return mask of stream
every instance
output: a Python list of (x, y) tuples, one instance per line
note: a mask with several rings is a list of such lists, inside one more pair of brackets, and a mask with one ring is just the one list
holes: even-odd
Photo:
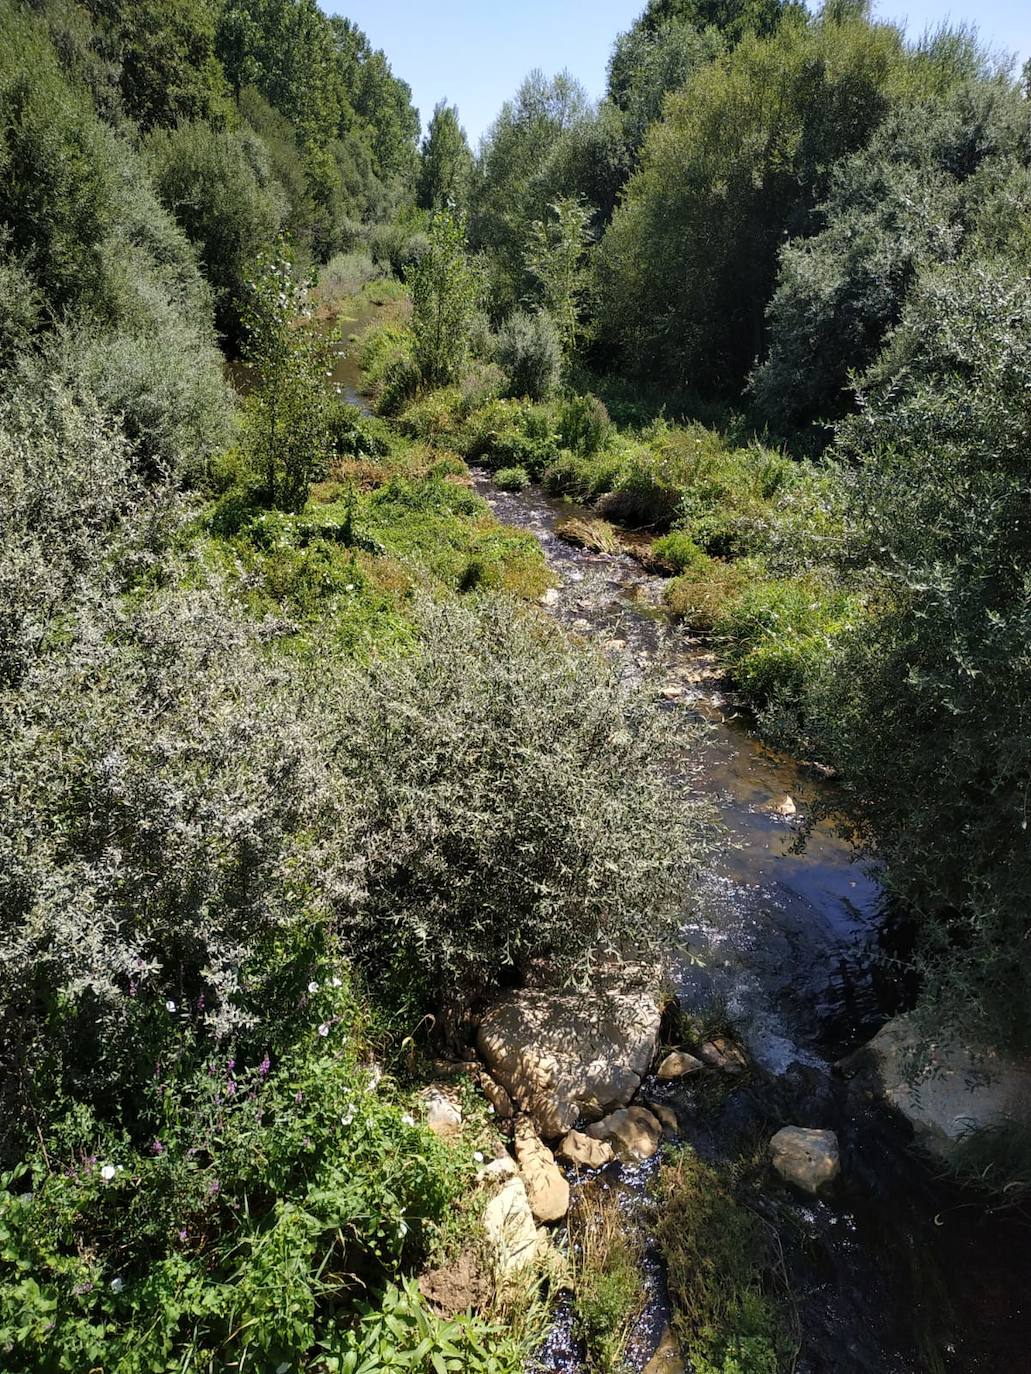
[[(806, 798), (830, 786), (813, 771), (762, 745), (748, 712), (729, 697), (709, 652), (662, 613), (662, 582), (629, 556), (596, 554), (567, 544), (554, 533), (562, 519), (587, 513), (536, 488), (516, 494), (499, 491), (485, 472), (475, 471), (473, 483), (501, 520), (536, 536), (558, 581), (546, 602), (560, 623), (618, 657), (625, 674), (655, 679), (667, 709), (707, 723), (698, 784), (716, 805), (725, 831), (697, 914), (685, 921), (678, 993), (687, 1009), (715, 1000), (727, 1009), (756, 1068), (718, 1107), (696, 1101), (690, 1079), (671, 1086), (647, 1081), (645, 1094), (674, 1107), (682, 1138), (713, 1164), (750, 1153), (784, 1123), (836, 1129), (842, 1153), (843, 1188), (832, 1205), (771, 1188), (763, 1213), (778, 1235), (797, 1315), (799, 1374), (933, 1374), (940, 1371), (1001, 1374), (1031, 1369), (1031, 1247), (1026, 1227), (1009, 1214), (991, 1213), (931, 1173), (907, 1148), (907, 1130), (833, 1072), (833, 1062), (862, 1043), (904, 1004), (905, 991), (886, 958), (896, 927), (875, 867), (860, 865), (829, 825), (816, 825), (802, 852), (792, 852)], [(634, 1369), (643, 1369), (669, 1316), (660, 1260), (650, 1246), (646, 1257), (649, 1303), (628, 1351)], [(543, 1358), (545, 1369), (570, 1372), (583, 1368), (567, 1315), (559, 1318)], [(647, 1183), (657, 1164), (606, 1169), (625, 1206), (646, 1209)]]

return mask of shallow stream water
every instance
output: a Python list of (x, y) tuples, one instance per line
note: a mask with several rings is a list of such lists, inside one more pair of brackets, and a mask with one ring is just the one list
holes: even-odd
[[(1009, 1215), (992, 1215), (932, 1176), (909, 1149), (905, 1129), (833, 1072), (834, 1061), (863, 1042), (901, 1005), (902, 989), (883, 955), (894, 925), (875, 867), (855, 863), (848, 847), (828, 825), (816, 825), (801, 852), (793, 848), (806, 799), (829, 786), (813, 771), (762, 745), (747, 712), (731, 699), (704, 645), (668, 621), (661, 609), (662, 582), (629, 557), (594, 554), (563, 542), (554, 531), (563, 518), (585, 513), (536, 489), (514, 495), (494, 488), (487, 473), (476, 472), (474, 483), (502, 521), (535, 534), (557, 578), (549, 609), (563, 624), (618, 656), (625, 673), (653, 678), (668, 709), (707, 723), (697, 784), (715, 803), (725, 830), (698, 913), (686, 918), (678, 990), (687, 1009), (715, 1000), (726, 1006), (757, 1068), (718, 1108), (695, 1100), (692, 1087), (645, 1086), (676, 1110), (682, 1138), (715, 1164), (748, 1153), (784, 1123), (835, 1129), (842, 1150), (844, 1187), (833, 1206), (771, 1189), (767, 1219), (779, 1233), (800, 1334), (796, 1370), (817, 1374), (934, 1374), (940, 1371), (1031, 1372), (1031, 1240), (1023, 1223)], [(650, 1299), (629, 1351), (636, 1368), (646, 1363), (668, 1316), (660, 1261), (651, 1246), (646, 1259)], [(643, 1209), (652, 1164), (606, 1171), (627, 1206)], [(577, 1371), (582, 1362), (567, 1321), (559, 1320), (545, 1355), (545, 1368)]]

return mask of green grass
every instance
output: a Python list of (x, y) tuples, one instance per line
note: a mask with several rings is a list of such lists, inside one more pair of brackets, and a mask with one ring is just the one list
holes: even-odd
[(695, 1374), (786, 1374), (793, 1364), (791, 1313), (777, 1241), (771, 1229), (751, 1206), (747, 1170), (737, 1179), (728, 1171), (716, 1171), (686, 1147), (666, 1158), (657, 1183), (657, 1237), (666, 1262), (669, 1291), (674, 1310), (674, 1329)]
[(625, 1368), (624, 1355), (634, 1322), (643, 1310), (646, 1295), (642, 1276), (643, 1240), (639, 1225), (621, 1210), (618, 1193), (594, 1187), (579, 1195), (569, 1221), (575, 1333), (585, 1344), (589, 1368), (603, 1374), (612, 1374)]

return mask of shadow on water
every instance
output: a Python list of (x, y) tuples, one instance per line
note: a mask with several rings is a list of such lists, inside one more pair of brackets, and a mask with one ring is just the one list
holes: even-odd
[[(1028, 1319), (1031, 1249), (1026, 1228), (1011, 1216), (990, 1214), (929, 1173), (907, 1148), (907, 1133), (881, 1107), (833, 1072), (833, 1061), (865, 1040), (902, 1005), (904, 990), (880, 956), (892, 933), (892, 915), (874, 865), (860, 865), (830, 825), (816, 825), (801, 853), (792, 850), (805, 800), (830, 784), (758, 740), (750, 716), (728, 696), (706, 646), (670, 623), (661, 611), (662, 582), (627, 556), (595, 554), (566, 544), (554, 533), (559, 521), (584, 511), (535, 489), (517, 494), (498, 491), (484, 472), (474, 472), (474, 483), (500, 519), (536, 535), (559, 582), (550, 610), (562, 623), (617, 655), (627, 675), (653, 677), (669, 709), (709, 723), (699, 782), (719, 810), (726, 838), (706, 883), (704, 913), (687, 918), (678, 990), (688, 1008), (713, 1000), (727, 1007), (755, 1062), (746, 1082), (714, 1105), (687, 1081), (675, 1087), (648, 1081), (644, 1093), (676, 1110), (682, 1138), (713, 1164), (749, 1154), (784, 1123), (835, 1129), (841, 1144), (844, 1186), (834, 1205), (805, 1201), (771, 1184), (761, 1204), (781, 1238), (801, 1331), (797, 1370), (806, 1374), (996, 1374), (1031, 1369), (1031, 1326)], [(668, 1315), (660, 1260), (651, 1246), (646, 1266), (651, 1301), (630, 1352), (634, 1369), (644, 1365)], [(560, 1315), (543, 1357), (547, 1370), (579, 1370), (581, 1361), (567, 1312)], [(652, 1165), (606, 1170), (606, 1182), (621, 1192), (624, 1206), (642, 1206)]]

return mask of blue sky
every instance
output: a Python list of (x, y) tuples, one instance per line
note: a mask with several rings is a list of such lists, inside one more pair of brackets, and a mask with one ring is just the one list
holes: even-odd
[[(428, 0), (320, 0), (327, 12), (346, 14), (366, 32), (374, 46), (384, 49), (395, 73), (409, 82), (425, 125), (437, 100), (444, 97), (457, 106), (473, 146), (494, 118), (503, 100), (512, 95), (527, 72), (537, 65), (550, 75), (567, 67), (595, 98), (603, 92), (607, 59), (615, 36), (628, 27), (644, 5), (644, 0)], [(982, 38), (995, 48), (1017, 53), (1021, 62), (1031, 56), (1031, 4), (1023, 0), (879, 0), (878, 16), (907, 22), (911, 36), (946, 19), (976, 23)]]

